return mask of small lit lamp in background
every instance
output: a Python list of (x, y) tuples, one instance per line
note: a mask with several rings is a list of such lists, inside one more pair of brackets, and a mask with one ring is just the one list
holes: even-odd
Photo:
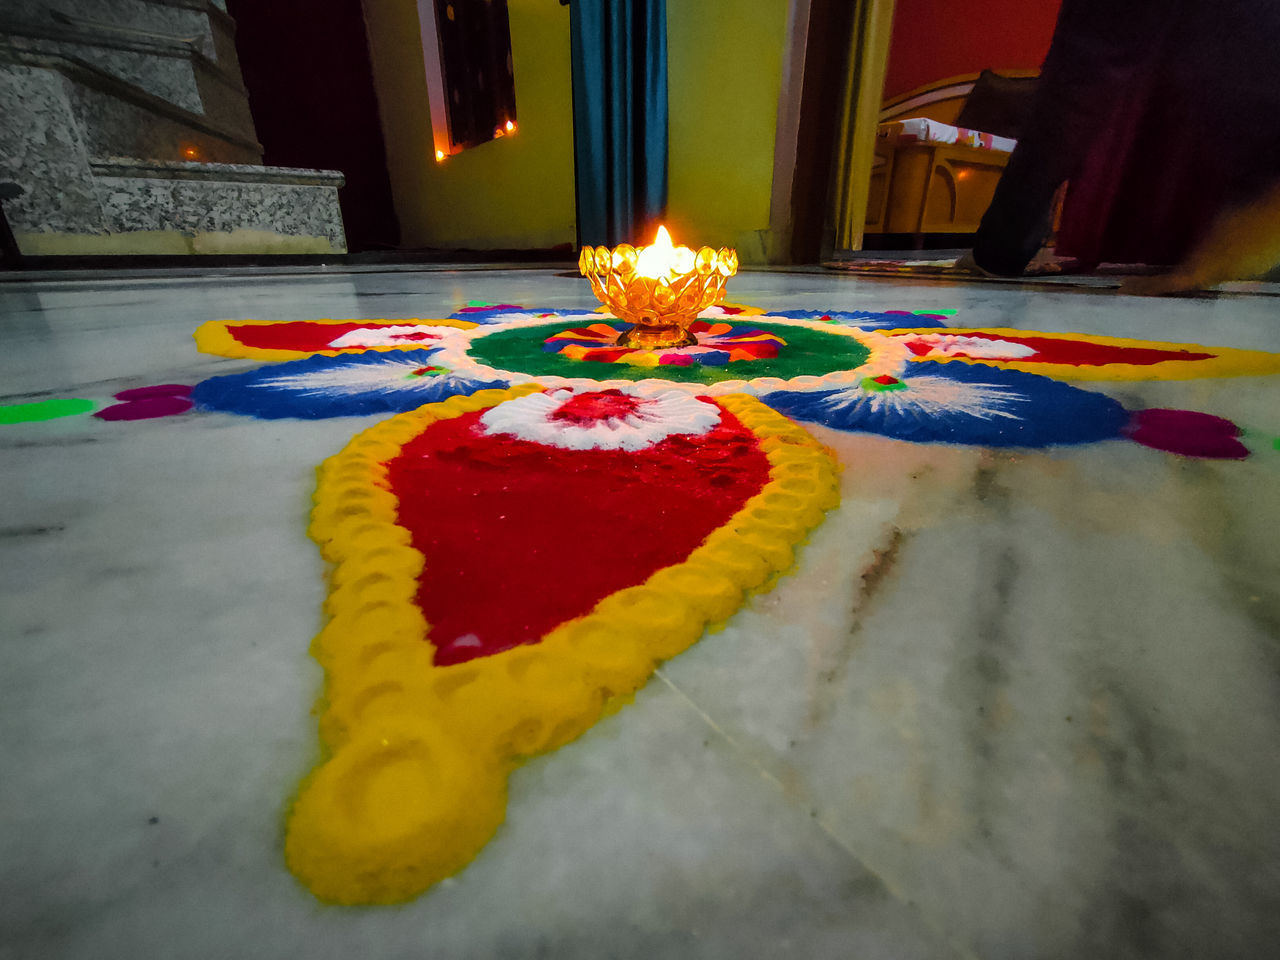
[[(511, 120), (505, 120), (493, 130), (493, 139), (499, 139), (505, 137), (514, 135), (517, 130), (517, 124)], [(435, 149), (435, 159), (437, 163), (443, 163), (449, 156), (460, 151), (463, 147), (451, 147), (447, 153), (445, 149), (439, 148)]]
[(654, 244), (639, 249), (624, 243), (611, 250), (605, 246), (583, 248), (580, 258), (580, 273), (588, 278), (596, 297), (618, 317), (634, 325), (619, 336), (617, 344), (642, 349), (655, 349), (694, 345), (698, 338), (687, 329), (701, 312), (722, 298), (727, 279), (736, 273), (739, 259), (734, 249), (704, 247), (696, 251), (686, 246), (674, 246), (665, 227), (659, 226)]
[(181, 146), (181, 153), (184, 159), (191, 161), (197, 161), (201, 159), (201, 155), (198, 147), (193, 144), (188, 143)]

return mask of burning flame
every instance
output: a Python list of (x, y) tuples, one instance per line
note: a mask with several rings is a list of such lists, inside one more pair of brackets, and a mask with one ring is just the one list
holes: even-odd
[(640, 276), (652, 279), (663, 279), (669, 281), (676, 276), (691, 272), (694, 268), (695, 254), (691, 249), (685, 246), (675, 247), (665, 226), (659, 225), (653, 245), (641, 248), (638, 252), (636, 272)]

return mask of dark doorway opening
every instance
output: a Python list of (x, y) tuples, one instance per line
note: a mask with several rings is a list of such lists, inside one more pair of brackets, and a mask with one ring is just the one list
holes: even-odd
[(353, 252), (395, 249), (400, 244), (399, 227), (394, 209), (361, 0), (227, 0), (228, 11), (237, 23), (236, 45), (254, 122), (267, 165), (341, 170), (347, 181), (339, 194), (349, 250)]

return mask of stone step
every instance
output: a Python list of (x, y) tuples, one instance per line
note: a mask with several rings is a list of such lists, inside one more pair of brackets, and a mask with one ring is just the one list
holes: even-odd
[(263, 167), (234, 50), (234, 21), (208, 0), (3, 0), (0, 28), (0, 181), (11, 181), (22, 192), (4, 202), (4, 212), (23, 255), (288, 253), (335, 254), (346, 250), (337, 192), (344, 179), (338, 172)]
[(23, 255), (79, 254), (339, 254), (347, 252), (337, 191), (344, 181), (341, 172), (244, 165), (145, 161), (128, 158), (92, 158), (89, 162), (100, 225), (95, 230), (49, 231), (30, 223), (10, 221)]
[[(0, 12), (0, 36), (6, 46), (29, 55), (55, 55), (86, 65), (133, 88), (167, 102), (189, 114), (201, 116), (224, 131), (252, 142), (256, 137), (233, 43), (229, 52), (217, 53), (211, 36), (181, 36), (114, 26), (94, 19), (62, 16), (33, 19), (35, 12), (16, 17), (7, 10)], [(217, 54), (213, 58), (203, 50), (207, 49)]]
[(109, 32), (119, 36), (165, 40), (186, 40), (208, 58), (223, 61), (223, 51), (229, 52), (234, 62), (234, 45), (228, 50), (223, 40), (234, 37), (235, 23), (220, 5), (203, 0), (4, 0), (3, 9), (6, 16), (34, 24), (59, 24), (73, 26), (89, 32)]
[[(253, 138), (219, 124), (214, 119), (181, 108), (134, 85), (121, 80), (78, 58), (26, 49), (18, 38), (0, 38), (0, 80), (11, 108), (0, 138), (54, 123), (72, 126), (74, 137), (83, 142), (88, 154), (176, 160), (190, 159), (228, 163), (261, 163), (262, 146)], [(36, 73), (46, 75), (37, 84), (30, 79)]]

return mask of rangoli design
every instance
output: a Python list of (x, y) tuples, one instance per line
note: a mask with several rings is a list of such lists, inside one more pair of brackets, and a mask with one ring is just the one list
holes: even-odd
[[(792, 567), (795, 549), (838, 501), (838, 463), (802, 423), (917, 442), (1029, 448), (1100, 442), (1132, 442), (1186, 456), (1239, 460), (1276, 445), (1270, 434), (1259, 444), (1230, 421), (1199, 410), (1129, 409), (1111, 395), (1076, 383), (1280, 373), (1280, 354), (1071, 334), (957, 327), (935, 312), (773, 311), (721, 302), (693, 324), (697, 344), (659, 350), (617, 346), (622, 323), (607, 315), (473, 302), (446, 319), (208, 322), (195, 335), (201, 351), (272, 362), (189, 386), (169, 384), (122, 391), (104, 408), (90, 398), (51, 400), (7, 408), (2, 423), (90, 413), (107, 420), (142, 419), (198, 411), (277, 419), (383, 415), (322, 466), (309, 533), (333, 567), (323, 629), (311, 648), (328, 677), (318, 723), (325, 757), (303, 783), (290, 813), (285, 849), (288, 866), (320, 899), (345, 904), (401, 902), (468, 864), (504, 820), (508, 775), (522, 759), (566, 745), (645, 683), (658, 663), (677, 654)], [(582, 564), (605, 543), (607, 562)]]
[[(328, 624), (312, 648), (329, 675), (320, 731), (330, 756), (303, 785), (291, 816), (285, 851), (290, 867), (319, 897), (342, 903), (389, 902), (415, 895), (470, 861), (504, 819), (506, 777), (520, 758), (556, 748), (587, 730), (610, 700), (629, 696), (647, 680), (657, 662), (679, 653), (792, 563), (792, 549), (837, 501), (835, 463), (807, 432), (749, 396), (700, 399), (684, 393), (620, 390), (546, 393), (528, 384), (505, 391), (483, 391), (399, 415), (364, 432), (323, 468), (310, 532), (334, 567)], [(573, 558), (596, 548), (604, 531), (628, 532), (609, 562), (585, 567)], [(548, 570), (573, 570), (548, 589)]]
[(640, 367), (667, 365), (687, 366), (698, 365), (723, 366), (735, 362), (778, 358), (779, 349), (786, 346), (786, 341), (776, 334), (752, 327), (737, 326), (723, 322), (710, 323), (700, 320), (694, 322), (689, 329), (698, 336), (698, 345), (657, 349), (644, 349), (617, 346), (616, 342), (626, 324), (596, 323), (559, 332), (546, 339), (544, 350), (575, 360), (628, 364)]
[(326, 319), (307, 321), (209, 321), (196, 330), (195, 337), (200, 351), (226, 356), (266, 360), (285, 360), (314, 355), (331, 356), (346, 353), (361, 353), (368, 350), (389, 350), (430, 345), (439, 341), (448, 329), (467, 328), (476, 325), (473, 321), (451, 318), (438, 320), (340, 320)]

